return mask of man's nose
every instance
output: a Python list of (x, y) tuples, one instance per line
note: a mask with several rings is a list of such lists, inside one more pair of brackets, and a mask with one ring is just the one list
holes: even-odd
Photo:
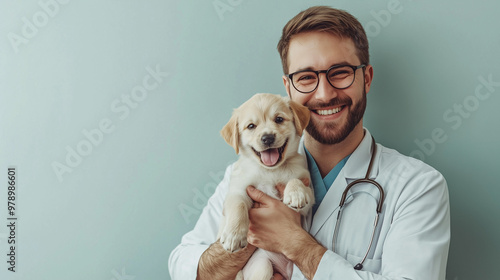
[(317, 88), (315, 92), (314, 93), (314, 98), (322, 101), (326, 103), (327, 102), (336, 97), (337, 97), (337, 89), (336, 89), (331, 85), (330, 84), (327, 79), (326, 73), (320, 73), (319, 76), (319, 83)]

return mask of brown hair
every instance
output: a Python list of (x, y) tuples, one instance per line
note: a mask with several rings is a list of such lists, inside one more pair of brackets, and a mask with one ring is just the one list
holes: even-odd
[(293, 36), (297, 34), (312, 31), (320, 31), (327, 32), (340, 37), (349, 38), (353, 41), (357, 50), (356, 53), (362, 64), (369, 64), (368, 40), (365, 32), (360, 22), (352, 15), (345, 11), (325, 6), (315, 6), (303, 11), (298, 14), (287, 23), (283, 29), (281, 37), (278, 43), (277, 48), (281, 58), (283, 70), (284, 74), (288, 74), (288, 54), (289, 44)]

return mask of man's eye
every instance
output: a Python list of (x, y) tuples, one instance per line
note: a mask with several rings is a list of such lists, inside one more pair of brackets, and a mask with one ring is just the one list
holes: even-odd
[(345, 70), (338, 70), (340, 71), (336, 71), (332, 73), (332, 75), (336, 76), (334, 75), (350, 74), (350, 72)]
[(275, 118), (275, 122), (278, 124), (282, 123), (284, 120), (282, 117), (278, 116)]
[(305, 75), (298, 77), (298, 81), (305, 81), (310, 80), (314, 80), (317, 78), (313, 75)]
[(252, 130), (253, 129), (257, 126), (256, 125), (252, 123), (248, 125), (247, 128), (248, 129)]
[(342, 79), (347, 77), (353, 74), (352, 71), (340, 69), (339, 70), (333, 71), (330, 73), (329, 74), (329, 79)]

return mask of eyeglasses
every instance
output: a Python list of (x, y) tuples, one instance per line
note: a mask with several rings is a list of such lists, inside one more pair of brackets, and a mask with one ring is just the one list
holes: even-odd
[(321, 70), (317, 71), (311, 70), (303, 70), (295, 72), (291, 74), (287, 75), (295, 89), (300, 92), (305, 94), (310, 93), (316, 90), (319, 84), (319, 73), (325, 73), (328, 81), (331, 86), (337, 89), (345, 89), (351, 86), (355, 79), (355, 74), (357, 69), (365, 67), (366, 65), (362, 64), (358, 66), (346, 65), (335, 65), (331, 67), (327, 70)]

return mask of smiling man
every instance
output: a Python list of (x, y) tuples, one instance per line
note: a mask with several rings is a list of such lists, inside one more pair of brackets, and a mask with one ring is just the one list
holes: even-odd
[[(316, 160), (325, 158), (328, 163), (318, 165), (323, 169), (321, 173), (325, 175), (342, 159), (353, 151), (364, 136), (362, 120), (366, 105), (366, 93), (369, 91), (373, 75), (373, 69), (366, 60), (363, 64), (358, 57), (355, 46), (351, 38), (343, 38), (324, 31), (309, 31), (294, 35), (289, 44), (287, 53), (288, 59), (282, 63), (289, 63), (286, 72), (291, 74), (285, 75), (283, 79), (288, 95), (294, 100), (307, 106), (311, 112), (311, 119), (306, 131), (305, 145)], [(331, 150), (334, 158), (323, 154)], [(278, 46), (284, 49), (284, 42)], [(319, 71), (325, 74), (322, 79)]]
[[(311, 112), (311, 118), (299, 150), (307, 159), (316, 201), (316, 205), (302, 228), (298, 214), (280, 202), (251, 187), (246, 190), (257, 206), (249, 211), (250, 223), (247, 247), (235, 253), (227, 253), (216, 240), (217, 230), (232, 168), (228, 167), (225, 177), (205, 208), (194, 230), (184, 236), (182, 242), (170, 255), (170, 269), (173, 279), (233, 279), (249, 258), (256, 247), (283, 254), (295, 264), (292, 279), (383, 279), (444, 280), (450, 237), (449, 201), (446, 181), (439, 172), (422, 162), (375, 143), (369, 131), (363, 127), (363, 119), (374, 71), (369, 63), (368, 42), (362, 25), (348, 12), (321, 6), (307, 9), (290, 20), (284, 28), (278, 47), (284, 71), (283, 83), (290, 98), (308, 107)], [(283, 279), (277, 273), (274, 279)]]

